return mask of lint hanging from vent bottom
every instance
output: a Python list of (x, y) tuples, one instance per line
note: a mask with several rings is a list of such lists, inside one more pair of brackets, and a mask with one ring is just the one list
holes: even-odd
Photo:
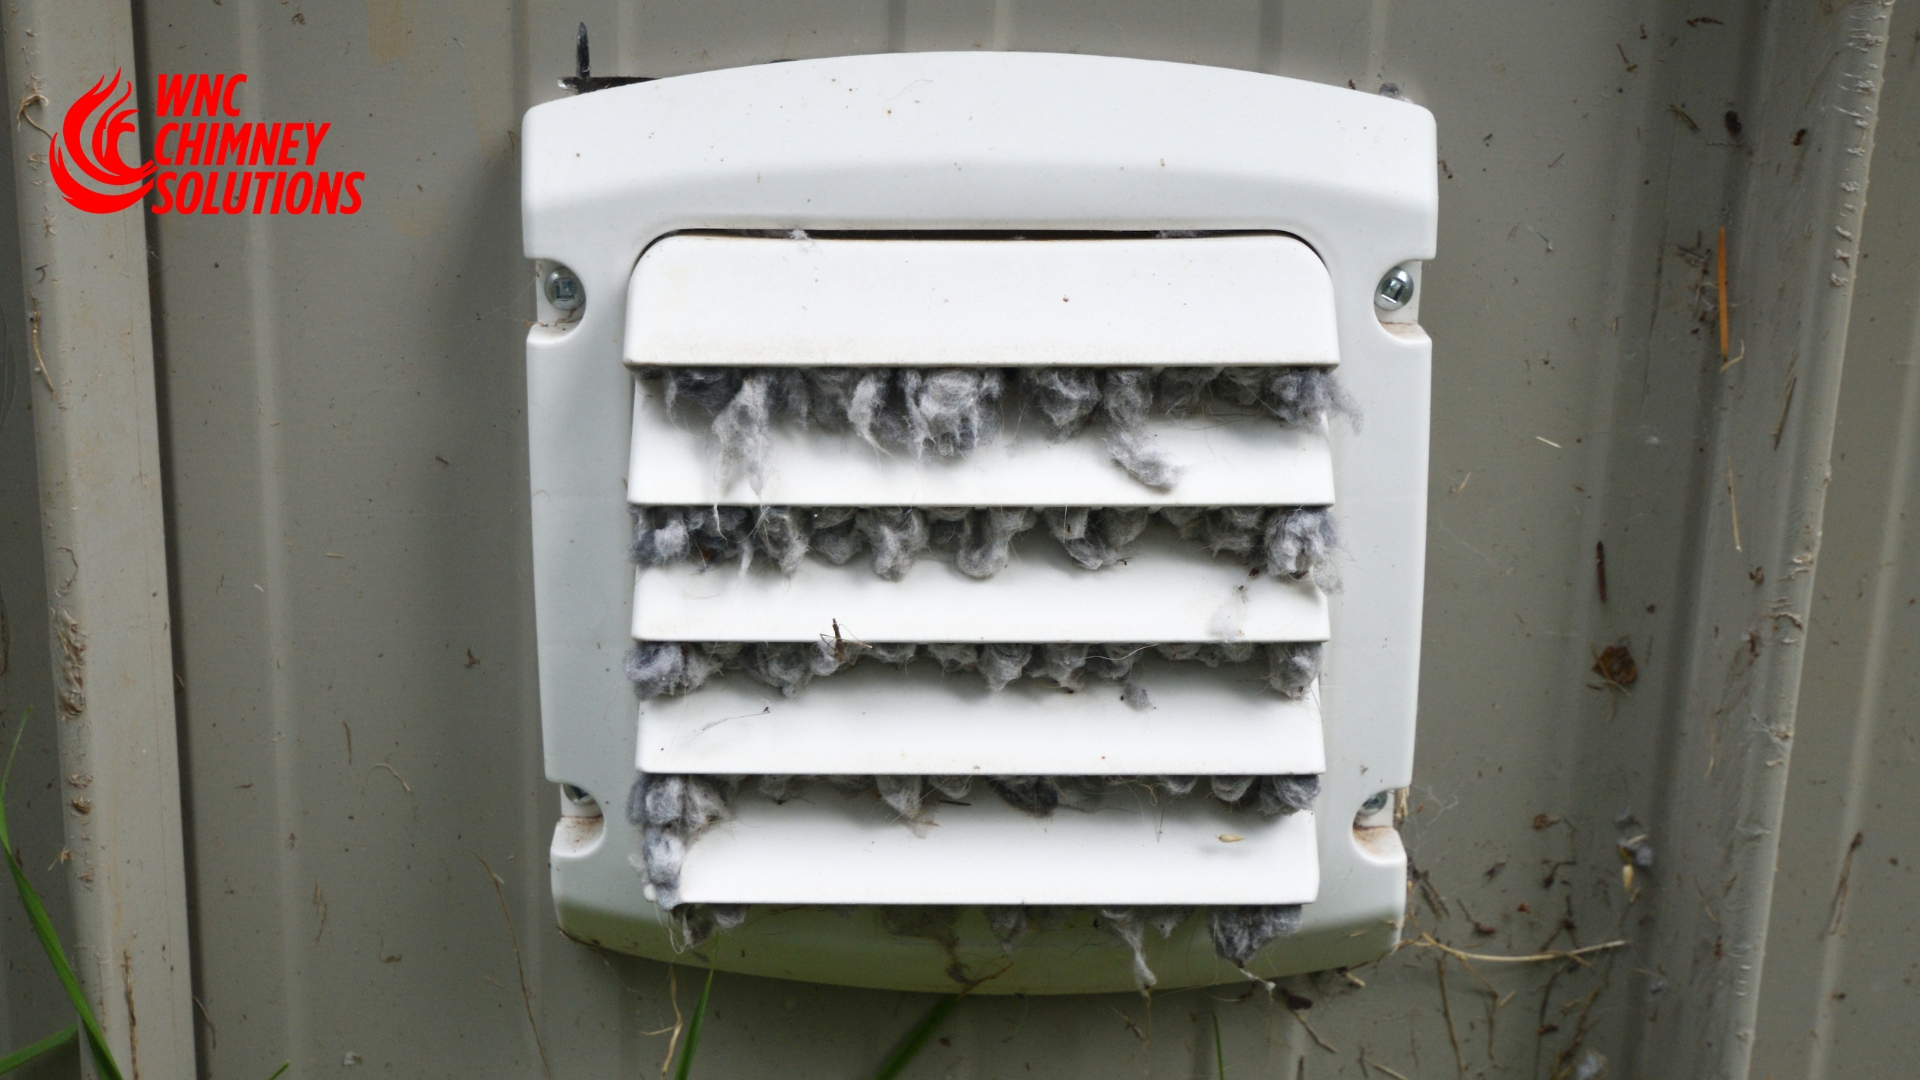
[[(1158, 984), (1158, 979), (1145, 958), (1148, 929), (1165, 941), (1197, 914), (1205, 917), (1214, 954), (1240, 971), (1243, 975), (1271, 989), (1274, 984), (1246, 969), (1261, 949), (1298, 931), (1302, 920), (1302, 904), (1264, 905), (1063, 908), (1051, 906), (981, 906), (982, 918), (1007, 955), (1012, 955), (1023, 939), (1033, 932), (1063, 929), (1080, 917), (1088, 917), (1131, 951), (1134, 986), (1144, 994)], [(878, 907), (879, 929), (894, 936), (927, 938), (951, 946), (957, 945), (960, 907), (947, 905)], [(748, 905), (682, 904), (671, 910), (670, 919), (680, 948), (696, 948), (723, 932), (737, 929), (747, 923)], [(977, 983), (955, 959), (947, 975), (960, 987)]]
[[(750, 780), (759, 795), (780, 803), (803, 795), (807, 785), (818, 780), (844, 793), (873, 795), (900, 815), (903, 828), (935, 828), (939, 801), (962, 805), (976, 784), (973, 777), (876, 776), (872, 777), (744, 777), (641, 775), (630, 793), (626, 816), (643, 831), (644, 845), (634, 868), (646, 879), (653, 900), (669, 911), (690, 942), (745, 918), (745, 905), (687, 905), (678, 898), (678, 878), (689, 848), (702, 834), (731, 815), (731, 803), (746, 794)], [(1002, 801), (1027, 814), (1043, 817), (1058, 811), (1097, 809), (1103, 796), (1128, 789), (1157, 798), (1211, 798), (1237, 810), (1272, 818), (1309, 809), (1319, 789), (1317, 776), (1227, 777), (1027, 777), (980, 777), (980, 784)], [(1210, 910), (1215, 953), (1242, 970), (1261, 946), (1298, 928), (1299, 905), (1241, 905)], [(1154, 927), (1166, 938), (1195, 911), (1192, 906), (1142, 908), (1120, 906), (1098, 908), (1098, 914), (1111, 933), (1132, 949), (1136, 985), (1144, 991), (1157, 981), (1145, 960), (1143, 928)], [(1010, 951), (1036, 912), (1044, 921), (1046, 908), (986, 907), (986, 920)]]

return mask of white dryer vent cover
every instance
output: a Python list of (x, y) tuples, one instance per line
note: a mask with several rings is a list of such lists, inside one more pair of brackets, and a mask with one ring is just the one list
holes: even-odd
[(1275, 77), (1158, 62), (1030, 54), (916, 54), (810, 61), (681, 77), (549, 103), (525, 120), (525, 250), (542, 272), (573, 277), (585, 302), (562, 311), (543, 288), (527, 354), (540, 689), (548, 776), (564, 787), (551, 878), (562, 930), (601, 947), (782, 977), (908, 989), (1060, 993), (1196, 985), (1362, 963), (1392, 947), (1404, 909), (1405, 871), (1390, 795), (1410, 781), (1421, 612), (1430, 350), (1413, 302), (1388, 310), (1375, 302), (1382, 276), (1432, 257), (1437, 199), (1432, 117), (1402, 102)]

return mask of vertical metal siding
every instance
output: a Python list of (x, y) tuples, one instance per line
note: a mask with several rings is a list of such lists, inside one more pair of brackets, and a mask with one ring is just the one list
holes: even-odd
[(1920, 78), (1913, 63), (1920, 54), (1920, 8), (1899, 7), (1891, 32), (1882, 116), (1838, 423), (1818, 597), (1806, 630), (1809, 649), (1772, 913), (1754, 1075), (1824, 1079), (1884, 1073), (1920, 1050), (1911, 1018), (1920, 1013), (1920, 849), (1911, 824), (1920, 816), (1920, 708), (1920, 528), (1920, 310), (1913, 269), (1920, 256), (1920, 229), (1911, 195), (1920, 183)]
[[(67, 941), (73, 938), (65, 868), (57, 861), (64, 844), (56, 726), (46, 615), (47, 610), (30, 380), (37, 377), (21, 298), (12, 170), (0, 169), (0, 749), (5, 754), (18, 734), (20, 746), (6, 804), (9, 832), (31, 882), (46, 902), (57, 929)], [(10, 887), (0, 905), (0, 1045), (10, 1049), (30, 1044), (72, 1023), (71, 1011), (21, 907), (12, 900)], [(43, 1075), (72, 1074), (78, 1066), (71, 1051), (45, 1064)], [(12, 131), (0, 132), (0, 157), (11, 159)]]
[[(325, 159), (369, 174), (355, 218), (156, 218), (156, 320), (168, 420), (199, 996), (206, 1008), (200, 1053), (209, 1076), (260, 1076), (291, 1056), (297, 1077), (339, 1068), (349, 1053), (394, 1075), (526, 1076), (542, 1068), (521, 997), (521, 967), (552, 1076), (652, 1074), (674, 1021), (665, 966), (591, 952), (554, 933), (543, 858), (557, 802), (541, 774), (528, 581), (522, 347), (531, 281), (519, 253), (515, 124), (570, 66), (574, 22), (593, 26), (599, 71), (654, 74), (881, 49), (1009, 48), (1112, 53), (1267, 70), (1373, 90), (1391, 81), (1441, 119), (1442, 254), (1425, 275), (1424, 319), (1438, 343), (1421, 741), (1407, 837), (1418, 875), (1409, 929), (1479, 952), (1510, 954), (1649, 935), (1661, 912), (1697, 905), (1702, 883), (1663, 857), (1636, 899), (1623, 892), (1615, 837), (1634, 827), (1669, 852), (1666, 760), (1690, 714), (1678, 654), (1692, 609), (1718, 375), (1692, 253), (1725, 221), (1736, 166), (1763, 152), (1726, 134), (1758, 32), (1738, 5), (1251, 0), (1185, 5), (1081, 2), (588, 4), (410, 2), (189, 4), (151, 0), (143, 6), (144, 71), (247, 71), (246, 119), (332, 121)], [(1418, 1077), (1484, 1070), (1563, 1074), (1587, 1049), (1657, 1074), (1660, 1048), (1634, 1049), (1692, 959), (1632, 951), (1575, 964), (1480, 966), (1501, 999), (1456, 964), (1439, 980), (1433, 951), (1411, 947), (1364, 971), (1294, 980), (1311, 1012), (1234, 990), (1157, 996), (968, 1001), (918, 1066), (926, 1076), (1211, 1074), (1215, 1015), (1233, 1075), (1359, 1075), (1365, 1058)], [(722, 976), (700, 1058), (714, 1076), (829, 1077), (869, 1071), (926, 1007), (923, 998)], [(1630, 695), (1591, 687), (1594, 650), (1624, 638), (1641, 664)], [(1594, 541), (1608, 546), (1609, 603), (1594, 595)], [(683, 1009), (695, 996), (692, 973), (677, 978)], [(503, 879), (504, 912), (481, 860)]]

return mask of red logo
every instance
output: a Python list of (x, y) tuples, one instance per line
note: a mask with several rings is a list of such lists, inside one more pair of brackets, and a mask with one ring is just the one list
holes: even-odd
[[(155, 119), (161, 122), (153, 139), (153, 157), (133, 167), (120, 156), (120, 139), (138, 133), (138, 107), (128, 107), (134, 84), (117, 71), (111, 80), (101, 79), (68, 109), (48, 155), (50, 169), (67, 202), (83, 211), (100, 214), (119, 212), (151, 195), (150, 211), (157, 214), (356, 214), (363, 204), (357, 184), (367, 178), (364, 172), (315, 168), (331, 123), (235, 121), (242, 113), (234, 98), (248, 80), (245, 74), (161, 74), (156, 78)], [(138, 185), (124, 191), (97, 191), (81, 181), (81, 176), (97, 184), (116, 187)]]
[[(134, 90), (130, 79), (121, 90), (121, 71), (117, 71), (111, 82), (101, 78), (88, 92), (80, 96), (66, 112), (59, 135), (53, 140), (49, 161), (52, 174), (66, 201), (83, 211), (100, 214), (117, 212), (142, 199), (154, 186), (155, 163), (148, 161), (136, 167), (127, 165), (120, 156), (120, 137), (137, 132), (135, 108), (122, 108)], [(134, 189), (115, 193), (95, 191), (81, 183), (69, 170), (65, 161), (69, 158), (82, 174), (100, 184), (114, 186), (138, 184)], [(88, 119), (119, 89), (119, 97), (106, 107), (92, 126), (91, 142), (84, 137)]]

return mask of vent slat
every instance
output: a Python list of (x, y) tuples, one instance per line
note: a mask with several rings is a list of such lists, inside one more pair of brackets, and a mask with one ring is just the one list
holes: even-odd
[(1316, 642), (1328, 640), (1327, 598), (1313, 585), (1254, 575), (1235, 561), (1212, 558), (1194, 544), (1172, 540), (1124, 563), (1091, 572), (1076, 565), (1050, 538), (1036, 537), (1016, 545), (1014, 561), (990, 579), (977, 580), (932, 557), (924, 558), (899, 582), (877, 578), (861, 560), (837, 567), (810, 556), (791, 576), (763, 564), (743, 573), (730, 565), (703, 569), (686, 563), (637, 571), (632, 635), (639, 641), (815, 641), (836, 634), (870, 643)]
[(637, 505), (699, 505), (1102, 506), (1329, 505), (1335, 502), (1331, 456), (1324, 432), (1287, 428), (1261, 416), (1157, 420), (1150, 429), (1158, 446), (1183, 471), (1171, 490), (1150, 489), (1126, 474), (1101, 446), (1104, 435), (1097, 426), (1072, 439), (1052, 443), (1037, 427), (1014, 416), (995, 441), (960, 460), (887, 454), (847, 434), (774, 425), (768, 475), (757, 493), (742, 476), (720, 484), (715, 441), (704, 420), (669, 417), (659, 380), (637, 381), (628, 486), (629, 501)]
[(704, 235), (674, 235), (654, 244), (639, 261), (629, 295), (624, 359), (634, 366), (996, 366), (1333, 365), (1339, 360), (1331, 278), (1318, 256), (1298, 239), (1278, 234), (1198, 238), (1055, 240), (915, 240), (775, 239)]
[(739, 675), (714, 682), (685, 697), (653, 699), (640, 708), (638, 768), (651, 773), (858, 775), (1256, 775), (1319, 774), (1325, 763), (1319, 712), (1313, 698), (1291, 701), (1267, 689), (1265, 658), (1211, 670), (1198, 663), (1142, 662), (1133, 679), (1147, 690), (1150, 707), (1139, 712), (1122, 701), (1120, 685), (1091, 678), (1075, 693), (1021, 679), (994, 693), (974, 674), (946, 676), (930, 661), (918, 661), (903, 671), (872, 663), (816, 681), (791, 698)]
[(1306, 903), (1317, 898), (1319, 878), (1312, 813), (1269, 819), (1195, 799), (1154, 802), (1143, 793), (1112, 796), (1107, 807), (1095, 812), (1058, 811), (1044, 821), (1031, 818), (987, 795), (966, 806), (941, 805), (931, 826), (913, 831), (873, 799), (849, 798), (817, 788), (804, 799), (776, 805), (761, 799), (741, 799), (735, 816), (689, 845), (679, 884), (683, 901), (719, 903), (842, 904), (1226, 905)]

